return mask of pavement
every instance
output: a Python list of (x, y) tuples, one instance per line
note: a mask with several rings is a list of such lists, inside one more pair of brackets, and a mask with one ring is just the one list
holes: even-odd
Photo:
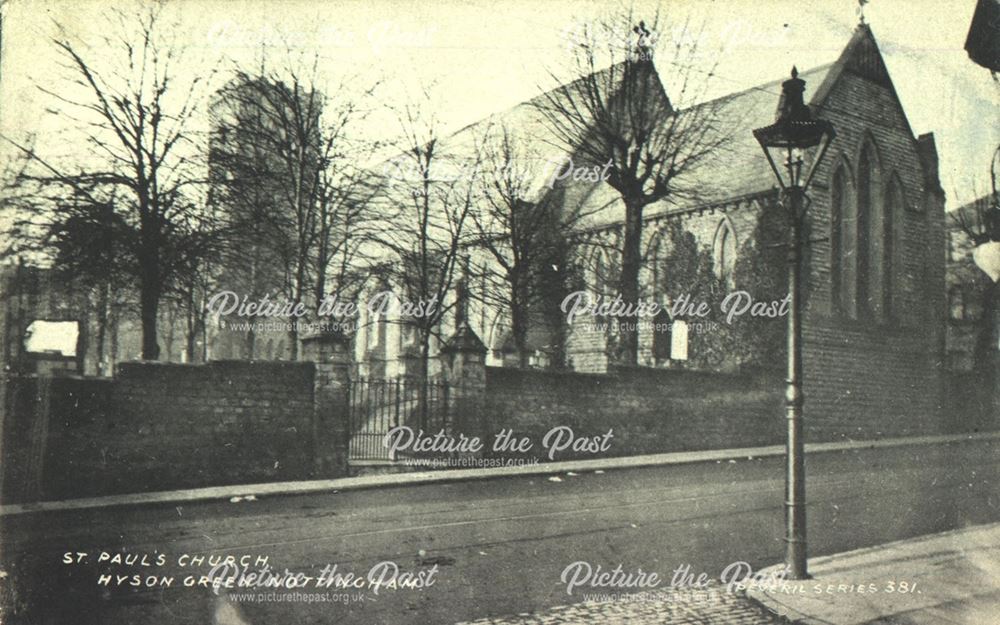
[[(81, 511), (128, 506), (159, 505), (174, 505), (200, 502), (253, 500), (259, 497), (288, 496), (329, 493), (376, 488), (553, 475), (562, 473), (628, 469), (781, 457), (786, 453), (784, 445), (680, 452), (553, 462), (530, 465), (367, 475), (343, 478), (232, 485), (140, 493), (18, 504), (0, 504), (0, 517), (49, 512)], [(943, 445), (974, 441), (1000, 440), (1000, 432), (976, 433), (892, 438), (872, 440), (814, 443), (805, 445), (806, 454), (883, 449), (922, 445)]]
[[(1000, 524), (989, 524), (812, 559), (808, 562), (811, 579), (804, 581), (785, 581), (746, 590), (748, 597), (774, 613), (800, 625), (939, 625), (950, 624), (973, 625), (1000, 625)], [(781, 566), (763, 570), (765, 574), (781, 571)]]
[[(818, 558), (809, 561), (811, 579), (804, 581), (778, 581), (757, 587), (722, 586), (717, 580), (705, 589), (667, 589), (657, 592), (607, 594), (604, 598), (528, 613), (463, 622), (457, 625), (548, 625), (593, 623), (649, 625), (780, 625), (1000, 625), (1000, 523), (941, 533)], [(782, 577), (783, 564), (760, 570), (758, 579), (769, 580)]]
[(781, 625), (788, 623), (736, 592), (730, 592), (714, 582), (707, 588), (699, 590), (683, 589), (670, 589), (655, 593), (639, 593), (633, 597), (625, 599), (594, 600), (553, 608), (537, 613), (524, 613), (507, 617), (489, 618), (463, 622), (455, 625), (582, 625), (594, 623), (613, 625)]

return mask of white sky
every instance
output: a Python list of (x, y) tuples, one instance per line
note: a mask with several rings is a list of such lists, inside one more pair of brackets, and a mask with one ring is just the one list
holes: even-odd
[[(225, 57), (224, 66), (256, 67), (263, 44), (272, 58), (286, 42), (321, 57), (321, 76), (333, 85), (350, 76), (359, 84), (382, 78), (377, 105), (400, 105), (425, 84), (438, 104), (437, 118), (445, 129), (455, 129), (537, 95), (541, 87), (553, 86), (548, 72), (564, 69), (574, 25), (597, 18), (609, 3), (590, 0), (388, 1), (175, 0), (170, 6), (181, 25), (180, 32), (191, 53), (190, 72), (198, 73)], [(934, 131), (941, 156), (942, 180), (952, 206), (986, 192), (990, 158), (1000, 139), (999, 89), (985, 70), (969, 61), (963, 47), (976, 0), (872, 0), (865, 10), (915, 134)], [(855, 0), (668, 0), (661, 5), (672, 23), (689, 16), (705, 25), (702, 49), (724, 48), (714, 94), (736, 91), (786, 76), (793, 63), (804, 69), (834, 60), (846, 44), (858, 20)], [(52, 39), (56, 19), (85, 41), (92, 40), (107, 0), (9, 0), (5, 7), (0, 94), (0, 132), (16, 138), (35, 132), (39, 145), (52, 149), (67, 138), (64, 119), (43, 113), (50, 102), (35, 86), (40, 83), (58, 90), (60, 73)], [(367, 134), (387, 139), (399, 132), (390, 115), (373, 115), (366, 127)], [(660, 73), (669, 84), (669, 70), (660, 65)]]

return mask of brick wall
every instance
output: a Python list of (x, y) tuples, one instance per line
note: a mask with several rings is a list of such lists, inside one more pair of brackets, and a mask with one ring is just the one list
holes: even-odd
[[(845, 71), (835, 84), (820, 114), (835, 125), (838, 134), (816, 178), (810, 210), (812, 246), (810, 252), (804, 338), (805, 390), (808, 415), (814, 415), (819, 424), (807, 432), (809, 438), (826, 440), (839, 437), (865, 438), (942, 432), (954, 428), (940, 409), (943, 381), (940, 364), (944, 326), (944, 272), (945, 258), (943, 198), (927, 183), (914, 137), (890, 87)], [(866, 141), (874, 144), (880, 165), (880, 177), (883, 187), (895, 176), (900, 180), (904, 206), (897, 216), (897, 250), (893, 292), (894, 306), (891, 320), (860, 322), (835, 313), (831, 304), (830, 193), (829, 182), (836, 167), (844, 164), (855, 181), (861, 148)]]
[(130, 492), (315, 478), (316, 455), (324, 442), (316, 437), (318, 415), (314, 409), (314, 364), (309, 362), (251, 362), (223, 361), (200, 365), (156, 363), (123, 363), (114, 379), (60, 377), (12, 379), (9, 385), (20, 389), (8, 395), (17, 399), (17, 410), (9, 412), (5, 450), (33, 449), (10, 461), (5, 478), (4, 500), (52, 500)]
[(877, 333), (831, 322), (824, 326), (819, 324), (807, 325), (804, 331), (804, 390), (806, 403), (807, 441), (878, 438), (941, 433), (949, 429), (945, 420), (951, 416), (942, 413), (940, 406), (942, 376), (935, 368), (923, 339), (899, 330), (887, 329)]
[[(607, 374), (490, 368), (486, 372), (483, 431), (478, 434), (488, 443), (503, 428), (513, 429), (516, 436), (527, 436), (535, 443), (531, 455), (544, 456), (541, 440), (551, 428), (565, 425), (581, 436), (599, 436), (613, 428), (611, 448), (603, 456), (614, 456), (784, 444), (785, 439), (784, 384), (778, 372), (726, 373), (615, 367)], [(813, 336), (814, 341), (826, 340), (826, 349), (815, 349), (806, 369), (805, 435), (808, 442), (876, 439), (957, 431), (940, 418), (940, 408), (935, 402), (940, 377), (929, 372), (920, 378), (917, 367), (906, 368), (913, 351), (879, 348), (869, 350), (880, 358), (871, 365), (880, 372), (865, 376), (864, 383), (840, 367), (867, 337)], [(899, 396), (889, 397), (880, 390), (893, 371), (911, 375), (894, 381), (897, 387), (913, 386)], [(560, 453), (555, 459), (596, 456), (566, 452)], [(898, 347), (901, 339), (889, 337), (883, 340)], [(828, 384), (809, 383), (822, 375)], [(830, 390), (844, 388), (842, 395)]]
[[(488, 443), (503, 428), (513, 429), (516, 436), (527, 436), (534, 442), (533, 455), (544, 454), (541, 443), (545, 434), (555, 426), (570, 426), (578, 436), (599, 436), (613, 428), (610, 450), (600, 456), (618, 456), (675, 451), (777, 444), (783, 440), (780, 381), (771, 374), (730, 374), (637, 368), (614, 368), (610, 374), (596, 374), (487, 367), (482, 438)], [(568, 451), (559, 454), (555, 460), (596, 455)]]
[(43, 420), (33, 418), (40, 404), (39, 397), (44, 388), (44, 378), (33, 376), (15, 376), (0, 374), (0, 413), (3, 417), (2, 430), (2, 461), (0, 465), (0, 481), (2, 501), (11, 502), (37, 499), (37, 481), (31, 478), (38, 472), (34, 465), (40, 454), (35, 445), (44, 441), (44, 431), (48, 424)]

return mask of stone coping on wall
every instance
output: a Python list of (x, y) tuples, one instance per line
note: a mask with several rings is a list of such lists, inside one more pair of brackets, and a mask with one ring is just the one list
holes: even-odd
[(607, 373), (579, 371), (486, 366), (487, 377), (502, 377), (508, 379), (517, 379), (534, 378), (538, 380), (576, 380), (598, 382), (611, 379), (625, 379), (668, 383), (686, 380), (693, 381), (742, 382), (768, 382), (783, 380), (783, 372), (775, 369), (753, 368), (737, 371), (717, 371), (683, 368), (664, 368), (635, 365), (637, 366), (611, 365)]
[(222, 360), (212, 360), (202, 363), (183, 363), (147, 360), (136, 360), (117, 363), (116, 376), (126, 375), (156, 370), (201, 371), (207, 368), (219, 370), (243, 370), (265, 366), (277, 369), (292, 369), (306, 367), (310, 368), (315, 366), (313, 362), (306, 361), (253, 360), (226, 359)]

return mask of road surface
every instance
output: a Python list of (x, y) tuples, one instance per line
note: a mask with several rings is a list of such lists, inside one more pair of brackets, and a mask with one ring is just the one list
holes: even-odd
[[(580, 602), (605, 589), (579, 585), (569, 595), (560, 575), (575, 561), (608, 571), (658, 573), (665, 587), (678, 567), (716, 579), (729, 564), (743, 560), (755, 570), (783, 559), (783, 459), (771, 458), (536, 477), (528, 477), (176, 506), (151, 506), (7, 517), (1, 529), (7, 623), (30, 613), (34, 623), (211, 623), (450, 623), (535, 611)], [(809, 555), (821, 555), (1000, 519), (998, 441), (812, 454), (807, 458)], [(219, 558), (227, 555), (254, 559), (267, 557), (270, 569), (317, 578), (324, 570), (366, 577), (374, 566), (398, 567), (410, 583), (423, 578), (422, 587), (396, 588), (308, 588), (298, 595), (248, 597), (243, 590), (184, 587), (184, 578), (206, 578), (210, 566), (192, 564), (192, 556)], [(102, 552), (138, 559), (130, 566), (96, 562)], [(169, 588), (131, 588), (131, 574), (156, 584), (172, 577)], [(100, 574), (112, 575), (112, 581), (98, 584)]]

